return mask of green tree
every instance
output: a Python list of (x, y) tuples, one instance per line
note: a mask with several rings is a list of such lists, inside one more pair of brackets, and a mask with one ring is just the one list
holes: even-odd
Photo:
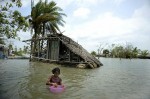
[(119, 58), (132, 58), (132, 54), (133, 46), (131, 44), (127, 44), (126, 46), (119, 45), (114, 47), (112, 50), (111, 55), (112, 53), (112, 56)]
[(112, 56), (112, 51), (115, 46), (115, 44), (110, 44), (112, 45), (108, 45), (108, 49), (110, 53), (111, 58), (113, 55)]
[(9, 50), (13, 50), (13, 45), (11, 44), (8, 45)]
[(108, 49), (104, 49), (103, 52), (103, 53), (105, 56), (105, 58), (107, 54), (108, 55), (109, 54), (109, 50)]
[(148, 50), (145, 50), (141, 51), (141, 57), (144, 58), (149, 54)]
[(3, 35), (0, 34), (0, 44), (5, 44)]
[(122, 58), (124, 57), (124, 51), (125, 53), (124, 48), (124, 47), (120, 45), (118, 46), (116, 46), (113, 48), (111, 53), (113, 57)]
[(132, 44), (127, 43), (125, 47), (125, 58), (132, 58), (132, 54), (133, 46)]
[(35, 36), (34, 34), (35, 38), (34, 36), (35, 39), (37, 36), (37, 34), (42, 34), (42, 26), (44, 31), (45, 27), (43, 26), (46, 24), (47, 29), (51, 32), (56, 33), (58, 29), (59, 32), (60, 30), (58, 26), (59, 25), (63, 26), (64, 21), (62, 17), (63, 16), (66, 14), (60, 12), (63, 10), (59, 7), (55, 5), (57, 4), (53, 1), (52, 0), (49, 4), (47, 1), (43, 2), (41, 1), (43, 0), (40, 0), (35, 6), (34, 8), (33, 6), (31, 13), (31, 18), (33, 18), (29, 20), (33, 28), (35, 33), (34, 32)]
[(94, 56), (96, 56), (96, 52), (94, 51), (93, 51), (90, 53)]
[[(62, 11), (63, 10), (59, 7), (55, 5), (57, 4), (53, 1), (52, 1), (48, 3), (47, 1), (43, 2), (41, 1), (43, 0), (40, 0), (32, 9), (31, 14), (31, 18), (33, 19), (29, 19), (29, 20), (34, 31), (34, 33), (33, 38), (37, 38), (37, 34), (38, 35), (42, 34), (42, 37), (45, 33), (45, 29), (46, 29), (52, 33), (57, 33), (57, 31), (61, 31), (60, 30), (58, 26), (59, 25), (63, 26), (64, 21), (62, 17), (62, 16), (66, 15), (60, 11)], [(34, 48), (33, 51), (36, 51), (37, 49), (36, 45), (37, 46), (36, 41), (35, 40), (34, 44)]]
[(137, 49), (137, 47), (135, 47), (132, 52), (132, 57), (137, 58), (138, 54), (140, 51), (141, 50)]
[(17, 52), (18, 50), (17, 51), (17, 47), (16, 45), (14, 51)]
[(21, 7), (22, 6), (21, 1), (22, 0), (12, 0), (12, 3), (11, 1), (7, 2), (3, 0), (1, 1), (0, 2), (0, 33), (7, 37), (8, 38), (19, 38), (17, 32), (21, 30), (25, 31), (27, 30), (29, 25), (27, 21), (26, 22), (26, 18), (22, 16), (20, 12), (16, 10), (12, 10), (13, 6)]
[(20, 49), (19, 47), (19, 52), (23, 52), (21, 47)]
[(24, 46), (23, 51), (25, 54), (27, 53), (29, 48), (27, 47), (29, 46)]

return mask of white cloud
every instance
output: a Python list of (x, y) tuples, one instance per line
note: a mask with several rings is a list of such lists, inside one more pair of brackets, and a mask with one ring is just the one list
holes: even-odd
[(31, 35), (30, 31), (25, 32), (21, 31), (18, 33), (19, 38), (20, 36), (20, 41), (18, 40), (13, 40), (13, 39), (9, 41), (13, 42), (13, 45), (18, 47), (19, 48), (23, 48), (23, 47), (28, 45), (24, 42), (21, 41), (31, 39)]
[[(149, 48), (149, 44), (150, 40), (149, 39), (150, 35), (149, 34), (150, 30), (149, 25), (150, 27), (150, 18), (149, 20), (150, 15), (149, 11), (150, 11), (150, 5), (144, 6), (136, 10), (135, 11), (130, 18), (126, 19), (124, 19), (114, 15), (113, 12), (108, 12), (97, 14), (95, 18), (93, 18), (90, 15), (91, 12), (89, 8), (96, 4), (98, 5), (108, 0), (104, 0), (57, 0), (53, 0), (57, 2), (58, 6), (69, 9), (68, 7), (72, 4), (74, 10), (77, 6), (78, 8), (77, 10), (73, 12), (73, 16), (68, 16), (67, 19), (66, 23), (65, 28), (62, 28), (62, 32), (63, 30), (67, 31), (64, 34), (70, 37), (74, 40), (77, 41), (84, 47), (89, 51), (94, 50), (96, 50), (96, 46), (97, 46), (99, 42), (113, 43), (128, 42), (132, 42), (136, 45), (150, 50)], [(85, 23), (78, 22), (77, 18), (88, 18), (86, 17), (91, 17), (89, 21), (87, 19)], [(118, 5), (124, 2), (125, 0), (111, 0), (111, 2), (113, 1), (114, 4)], [(24, 34), (20, 36), (24, 37), (21, 39), (27, 38), (27, 34)], [(25, 4), (23, 5), (28, 5), (31, 3), (27, 0)], [(35, 0), (36, 4), (38, 0)], [(23, 0), (24, 3), (25, 0)], [(73, 10), (68, 10), (71, 11)]]
[(150, 12), (149, 14), (150, 8), (150, 6), (148, 5), (146, 5), (140, 8), (141, 9), (136, 9), (133, 15), (133, 17), (138, 18), (144, 17), (145, 18), (149, 18), (150, 16)]
[(76, 1), (78, 6), (87, 6), (95, 4), (99, 1), (105, 1), (103, 0), (78, 0)]
[[(150, 31), (150, 27), (149, 29), (150, 24), (149, 13), (146, 12), (149, 11), (150, 7), (148, 6), (143, 6), (142, 8), (135, 10), (131, 18), (125, 19), (123, 19), (119, 17), (113, 15), (113, 13), (109, 12), (107, 12), (103, 14), (98, 15), (97, 18), (96, 18), (91, 21), (86, 22), (81, 24), (82, 23), (76, 24), (76, 26), (73, 25), (75, 24), (69, 24), (66, 29), (67, 32), (64, 34), (66, 34), (77, 41), (82, 45), (88, 50), (90, 51), (96, 49), (96, 45), (100, 42), (102, 41), (109, 43), (132, 42), (130, 43), (134, 42), (135, 45), (133, 46), (138, 46), (142, 48), (148, 49), (150, 50), (148, 46), (149, 46), (148, 44), (150, 41), (148, 38), (150, 37), (149, 33)], [(144, 45), (141, 44), (145, 43), (144, 44)]]
[(79, 8), (73, 12), (73, 16), (83, 18), (87, 18), (90, 13), (90, 10), (87, 8)]
[(126, 0), (113, 0), (113, 2), (117, 5), (118, 5), (124, 2)]
[(31, 0), (21, 0), (22, 4), (22, 8), (23, 7), (31, 6)]
[[(99, 4), (104, 2), (105, 1), (107, 0), (64, 0), (66, 1), (62, 0), (53, 0), (57, 2), (58, 6), (59, 6), (64, 9), (65, 8), (69, 7), (68, 6), (73, 4), (74, 6), (79, 7), (87, 7), (98, 4), (99, 2)], [(50, 1), (52, 0), (48, 0)]]
[[(79, 7), (87, 7), (97, 4), (103, 3), (103, 2), (108, 0), (52, 0), (54, 1), (56, 2), (59, 7), (64, 8), (62, 9), (68, 8), (68, 6), (73, 4), (74, 6)], [(31, 6), (31, 0), (22, 0), (23, 7), (26, 7)], [(38, 3), (40, 1), (38, 0), (32, 0), (34, 1), (34, 5)], [(47, 2), (53, 1), (51, 0), (47, 0), (49, 1)], [(46, 0), (41, 0), (44, 1)]]
[(18, 36), (22, 38), (19, 39), (23, 40), (26, 40), (31, 38), (31, 34), (30, 30), (25, 32), (21, 31), (18, 33)]
[[(58, 5), (60, 7), (64, 9), (65, 8), (73, 2), (75, 0), (54, 0)], [(52, 0), (48, 0), (50, 1)]]

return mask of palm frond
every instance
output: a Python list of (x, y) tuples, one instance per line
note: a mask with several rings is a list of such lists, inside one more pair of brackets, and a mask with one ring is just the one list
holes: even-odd
[[(48, 1), (42, 2), (42, 0), (41, 0), (32, 8), (31, 15), (32, 20), (31, 24), (32, 22), (32, 27), (35, 29), (40, 29), (41, 26), (42, 28), (41, 24), (45, 24), (45, 29), (48, 29), (50, 32), (57, 33), (58, 30), (60, 32), (59, 24), (61, 26), (64, 26), (65, 21), (63, 20), (63, 16), (66, 16), (66, 14), (62, 13), (63, 10), (59, 7), (58, 7), (54, 1), (48, 2), (50, 3), (46, 2)], [(34, 30), (34, 32), (38, 32), (37, 31), (39, 32), (35, 34), (38, 34), (40, 31), (42, 34), (42, 31), (38, 30)]]

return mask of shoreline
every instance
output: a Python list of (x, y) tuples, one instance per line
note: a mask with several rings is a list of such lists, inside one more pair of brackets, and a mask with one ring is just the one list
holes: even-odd
[(31, 57), (21, 56), (8, 56), (7, 60), (8, 59), (29, 59)]

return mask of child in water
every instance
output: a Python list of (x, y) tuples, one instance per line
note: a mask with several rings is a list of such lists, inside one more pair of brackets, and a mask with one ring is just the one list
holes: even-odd
[(53, 75), (51, 75), (48, 79), (46, 83), (46, 85), (49, 85), (57, 87), (58, 85), (62, 85), (62, 79), (59, 77), (60, 73), (60, 69), (57, 67), (52, 70)]

